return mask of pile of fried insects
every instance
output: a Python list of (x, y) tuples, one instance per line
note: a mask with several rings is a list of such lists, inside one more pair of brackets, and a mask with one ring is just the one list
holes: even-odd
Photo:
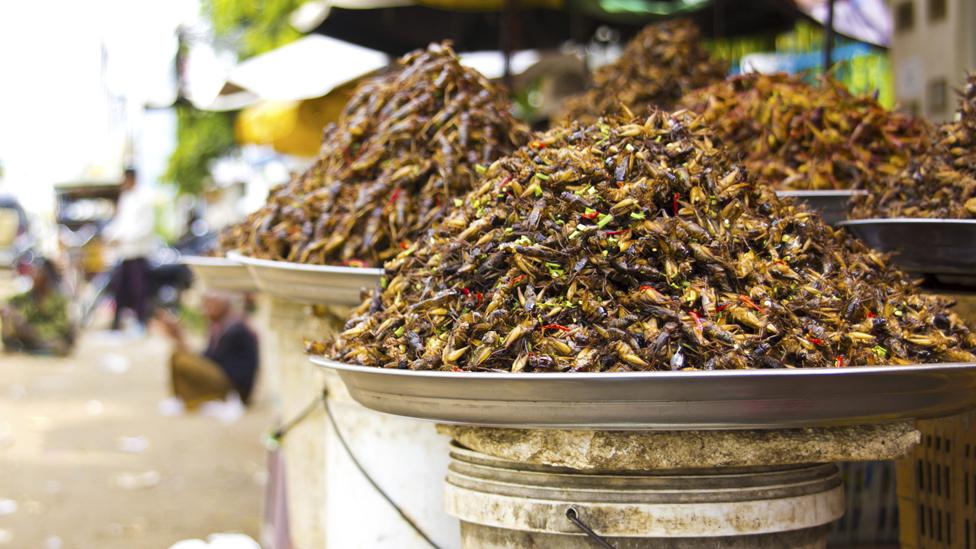
[(566, 125), (576, 122), (590, 124), (605, 114), (622, 115), (621, 105), (633, 113), (645, 114), (656, 108), (671, 109), (685, 92), (721, 81), (728, 72), (727, 63), (711, 57), (705, 48), (697, 26), (689, 20), (676, 20), (647, 26), (630, 41), (616, 61), (598, 68), (593, 75), (593, 88), (579, 95), (567, 99), (560, 114), (556, 118), (557, 122)]
[(402, 57), (391, 70), (360, 85), (336, 122), (326, 127), (320, 154), (314, 165), (299, 178), (272, 190), (268, 204), (222, 235), (220, 247), (225, 251), (237, 250), (251, 257), (315, 264), (340, 264), (359, 267), (376, 266), (412, 245), (421, 233), (473, 188), (485, 167), (529, 140), (527, 128), (511, 116), (507, 93), (476, 71), (462, 66), (448, 44), (435, 44)]
[(959, 219), (976, 218), (976, 73), (969, 75), (961, 98), (956, 120), (943, 124), (936, 129), (934, 143), (928, 153), (911, 160), (905, 169), (871, 187), (871, 192), (852, 201), (851, 218), (942, 218)]
[(597, 124), (555, 128), (488, 166), (464, 203), (420, 240), (386, 263), (384, 282), (355, 312), (336, 341), (309, 343), (308, 350), (344, 362), (378, 367), (425, 370), (531, 372), (732, 369), (906, 364), (976, 360), (976, 337), (950, 309), (945, 298), (921, 294), (906, 276), (887, 266), (883, 258), (790, 200), (783, 201), (722, 151), (722, 141), (708, 118), (681, 111), (601, 119)]
[(931, 128), (922, 120), (886, 109), (871, 96), (851, 94), (840, 81), (827, 77), (812, 85), (793, 75), (752, 73), (733, 77), (709, 87), (688, 93), (680, 102), (681, 106), (702, 114), (729, 152), (754, 174), (758, 181), (782, 189), (806, 190), (845, 189), (866, 189), (904, 169), (912, 158), (926, 151), (929, 145)]

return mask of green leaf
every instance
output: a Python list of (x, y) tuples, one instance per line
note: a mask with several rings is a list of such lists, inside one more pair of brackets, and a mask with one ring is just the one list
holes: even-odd
[(204, 190), (210, 178), (210, 165), (214, 160), (235, 150), (234, 122), (233, 113), (202, 111), (189, 105), (180, 104), (175, 107), (177, 118), (177, 144), (168, 161), (166, 170), (160, 180), (175, 185), (182, 194), (198, 194)]

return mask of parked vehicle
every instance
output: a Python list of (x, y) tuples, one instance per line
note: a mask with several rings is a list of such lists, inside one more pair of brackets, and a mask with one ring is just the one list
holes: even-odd
[(17, 269), (25, 255), (33, 246), (33, 242), (27, 217), (25, 211), (14, 196), (7, 194), (0, 194), (0, 269)]

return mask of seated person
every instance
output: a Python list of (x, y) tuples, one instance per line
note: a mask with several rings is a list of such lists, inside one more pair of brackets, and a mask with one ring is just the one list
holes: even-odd
[(258, 344), (256, 336), (246, 324), (235, 306), (236, 296), (211, 291), (204, 296), (202, 308), (209, 325), (209, 339), (206, 349), (201, 353), (195, 353), (188, 349), (183, 331), (177, 318), (167, 311), (161, 309), (156, 317), (167, 335), (174, 341), (175, 347), (171, 360), (172, 390), (175, 397), (181, 401), (186, 410), (194, 411), (205, 402), (224, 399), (230, 391), (235, 391), (245, 405), (249, 402), (258, 365)]
[(0, 330), (5, 351), (64, 356), (70, 352), (74, 342), (74, 330), (68, 316), (68, 303), (59, 286), (59, 274), (53, 263), (48, 259), (38, 257), (28, 265), (31, 288), (26, 292), (13, 296), (0, 310)]

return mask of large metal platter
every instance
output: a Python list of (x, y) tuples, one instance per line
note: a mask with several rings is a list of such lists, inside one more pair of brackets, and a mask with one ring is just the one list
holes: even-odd
[(244, 265), (226, 258), (198, 256), (183, 256), (180, 261), (189, 267), (198, 281), (206, 288), (211, 289), (242, 292), (252, 292), (257, 290), (257, 286), (248, 270)]
[(781, 197), (791, 197), (806, 203), (809, 208), (820, 213), (822, 217), (828, 224), (835, 225), (847, 218), (848, 202), (853, 196), (866, 194), (866, 191), (858, 190), (788, 190), (786, 191), (777, 191), (777, 195)]
[(688, 372), (562, 373), (543, 374), (463, 373), (385, 369), (342, 364), (320, 357), (311, 357), (312, 363), (338, 372), (355, 401), (377, 411), (447, 423), (548, 428), (635, 429), (673, 430), (789, 428), (867, 424), (950, 415), (976, 407), (976, 364), (940, 364), (905, 366)]
[(976, 277), (976, 220), (903, 218), (887, 219), (865, 219), (844, 221), (838, 225), (846, 228), (872, 248), (893, 253), (893, 262), (903, 270), (918, 273), (940, 275), (958, 275), (962, 277)]
[(384, 270), (377, 268), (359, 268), (335, 266), (311, 265), (251, 258), (231, 251), (228, 258), (239, 262), (247, 267), (260, 290), (274, 296), (289, 300), (303, 303), (333, 305), (358, 305), (362, 302), (361, 291), (365, 288), (371, 288), (379, 283)]

